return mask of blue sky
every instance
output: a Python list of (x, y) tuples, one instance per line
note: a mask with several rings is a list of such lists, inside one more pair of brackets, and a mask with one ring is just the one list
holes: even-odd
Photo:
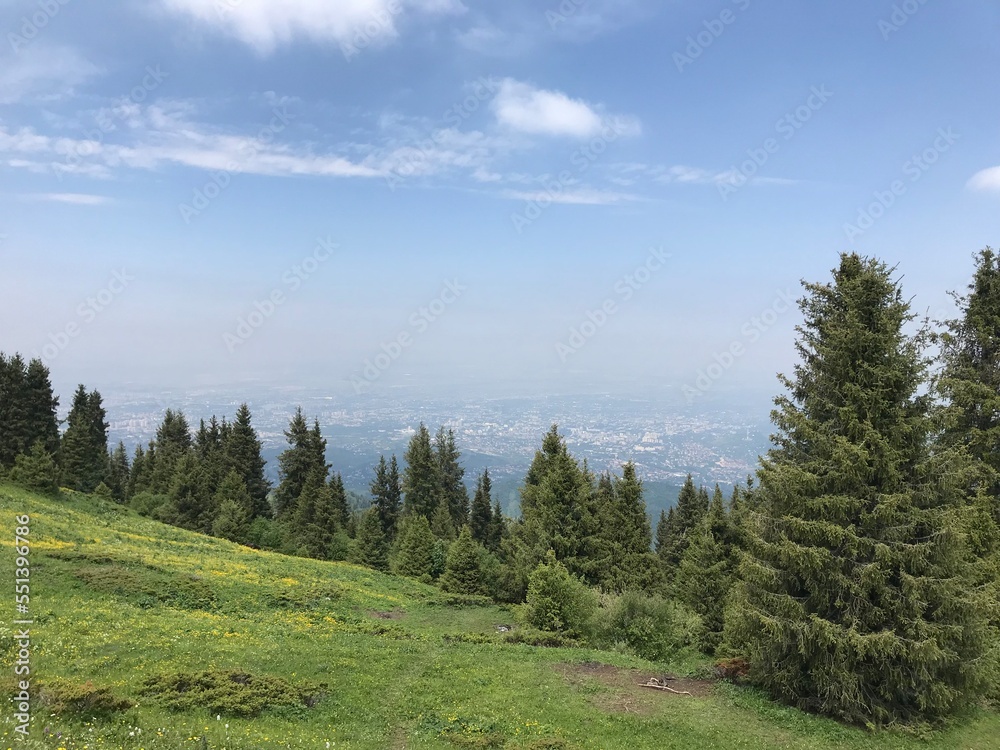
[(696, 389), (696, 397), (775, 389), (774, 372), (790, 368), (799, 280), (824, 278), (845, 249), (877, 255), (898, 267), (917, 310), (947, 313), (947, 291), (966, 284), (974, 250), (997, 243), (1000, 208), (1000, 102), (993, 79), (999, 62), (1000, 7), (988, 0), (812, 3), (750, 0), (670, 2), (641, 0), (485, 3), (468, 0), (107, 0), (0, 0), (0, 349), (44, 356), (59, 382), (180, 386), (264, 380), (318, 385), (343, 394), (412, 384), (445, 388), (452, 382), (561, 391), (601, 384), (624, 391)]

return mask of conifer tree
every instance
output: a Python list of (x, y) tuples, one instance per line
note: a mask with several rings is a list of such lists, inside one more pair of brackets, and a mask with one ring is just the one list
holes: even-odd
[(404, 458), (406, 465), (403, 476), (403, 490), (405, 494), (404, 508), (407, 514), (418, 513), (431, 521), (438, 504), (437, 492), (438, 488), (437, 471), (430, 433), (422, 422), (409, 443)]
[(751, 680), (777, 697), (800, 707), (852, 722), (879, 725), (893, 722), (934, 721), (972, 703), (987, 685), (986, 632), (981, 592), (969, 585), (973, 572), (954, 518), (965, 497), (954, 489), (953, 467), (928, 457), (930, 423), (925, 388), (927, 367), (921, 335), (909, 336), (904, 327), (914, 318), (889, 267), (877, 260), (844, 254), (831, 283), (808, 283), (800, 307), (805, 317), (795, 346), (800, 356), (793, 378), (780, 378), (789, 392), (774, 401), (775, 444), (761, 464), (758, 506), (749, 527), (749, 553), (743, 555), (733, 602), (726, 615), (726, 641), (749, 660)]
[(449, 542), (455, 540), (457, 535), (449, 505), (446, 498), (443, 495), (439, 497), (438, 505), (432, 518), (430, 524), (432, 530), (436, 537)]
[(378, 570), (387, 571), (389, 567), (388, 560), (389, 546), (377, 510), (369, 507), (362, 515), (358, 525), (355, 543), (350, 558), (352, 562)]
[(472, 538), (468, 525), (464, 526), (457, 538), (452, 544), (448, 552), (445, 571), (440, 580), (441, 587), (445, 592), (470, 595), (484, 595), (486, 591), (481, 562), (481, 549)]
[(470, 513), (470, 531), (475, 541), (487, 547), (491, 545), (491, 535), (493, 523), (493, 513), (491, 493), (492, 484), (487, 468), (482, 473), (477, 479), (476, 487)]
[(654, 542), (654, 549), (660, 559), (661, 564), (665, 564), (665, 558), (670, 546), (670, 539), (672, 530), (674, 523), (674, 508), (671, 507), (669, 513), (665, 510), (661, 509), (660, 515), (656, 527)]
[(452, 429), (447, 430), (442, 426), (435, 437), (434, 448), (435, 467), (438, 486), (437, 492), (439, 497), (444, 499), (448, 507), (454, 527), (459, 528), (469, 522), (469, 502), (467, 490), (464, 483), (464, 469), (459, 462), (460, 456)]
[(317, 420), (310, 430), (299, 406), (284, 434), (290, 447), (281, 453), (278, 459), (280, 481), (275, 494), (275, 516), (280, 518), (294, 510), (299, 496), (310, 473), (314, 470), (320, 471), (325, 483), (329, 467), (325, 458), (326, 441), (322, 437)]
[(201, 472), (201, 464), (193, 451), (188, 451), (178, 459), (174, 472), (174, 478), (169, 491), (169, 502), (161, 508), (158, 514), (161, 520), (183, 528), (204, 533), (210, 533), (217, 513), (215, 502), (215, 493), (209, 494), (208, 485), (203, 479)]
[(488, 538), (484, 546), (491, 552), (495, 554), (500, 552), (503, 539), (507, 536), (507, 529), (499, 499), (494, 502), (489, 531)]
[(707, 653), (713, 653), (722, 640), (725, 608), (733, 580), (733, 535), (721, 490), (716, 484), (715, 492), (708, 512), (693, 531), (677, 572), (675, 587), (678, 598), (701, 616), (704, 629), (700, 645), (701, 649)]
[(401, 492), (402, 492), (396, 459), (394, 454), (388, 463), (382, 455), (376, 468), (376, 475), (370, 486), (372, 505), (377, 511), (383, 527), (383, 532), (390, 542), (396, 537), (398, 521), (402, 505)]
[(320, 467), (313, 467), (296, 501), (296, 507), (289, 521), (288, 531), (293, 544), (306, 556), (322, 559), (327, 556), (327, 551), (335, 529), (330, 491)]
[(190, 427), (183, 412), (167, 409), (156, 433), (154, 450), (152, 442), (147, 455), (147, 464), (150, 472), (149, 490), (157, 494), (166, 494), (170, 492), (174, 481), (175, 473), (179, 463), (192, 449), (192, 441)]
[(238, 409), (233, 423), (222, 433), (227, 467), (236, 471), (243, 481), (253, 501), (250, 518), (270, 517), (271, 513), (268, 497), (271, 487), (265, 473), (265, 462), (262, 455), (262, 444), (256, 431), (251, 422), (251, 413), (247, 404), (243, 402)]
[(674, 577), (689, 543), (691, 535), (707, 512), (709, 503), (707, 492), (702, 488), (696, 489), (692, 478), (689, 473), (679, 494), (677, 503), (668, 516), (668, 525), (664, 531), (663, 544), (659, 549), (658, 553), (663, 563), (665, 572), (671, 581)]
[(333, 473), (330, 478), (329, 485), (332, 520), (335, 528), (347, 532), (351, 517), (351, 510), (345, 489), (342, 477), (340, 473)]
[(9, 474), (9, 478), (11, 482), (41, 493), (53, 495), (58, 494), (59, 486), (58, 480), (59, 470), (53, 457), (45, 449), (43, 443), (39, 439), (28, 453), (22, 453), (17, 455)]
[(658, 582), (658, 565), (652, 550), (652, 534), (644, 500), (642, 484), (637, 476), (634, 464), (625, 463), (622, 477), (612, 479), (606, 472), (600, 479), (597, 487), (600, 555), (599, 584), (608, 591), (640, 590), (653, 588)]
[(44, 450), (52, 456), (57, 456), (60, 445), (56, 413), (58, 398), (54, 397), (47, 367), (38, 359), (32, 359), (27, 365), (19, 353), (9, 357), (0, 352), (0, 469), (12, 466), (17, 455), (32, 452), (35, 442), (41, 442)]
[(436, 539), (426, 518), (417, 514), (408, 517), (403, 521), (396, 553), (393, 564), (393, 569), (396, 574), (419, 579), (429, 580), (433, 575), (435, 563), (434, 556)]
[(128, 498), (130, 471), (129, 459), (123, 442), (119, 441), (118, 445), (108, 456), (108, 465), (105, 473), (107, 485), (111, 492), (112, 497), (116, 502), (124, 504)]
[(68, 427), (62, 441), (61, 454), (64, 486), (83, 492), (91, 492), (106, 477), (108, 456), (107, 437), (108, 425), (100, 394), (95, 390), (89, 393), (82, 384), (77, 388), (68, 418)]
[(240, 544), (246, 544), (252, 516), (253, 501), (239, 472), (231, 468), (216, 491), (215, 502), (218, 511), (212, 525), (212, 534)]

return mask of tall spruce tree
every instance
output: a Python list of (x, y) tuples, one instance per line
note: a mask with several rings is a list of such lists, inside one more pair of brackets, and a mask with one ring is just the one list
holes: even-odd
[(659, 567), (652, 549), (652, 533), (643, 496), (642, 482), (638, 477), (633, 463), (624, 464), (622, 477), (612, 478), (606, 472), (599, 480), (597, 487), (600, 555), (601, 563), (598, 574), (601, 587), (610, 591), (642, 590), (654, 588), (659, 582), (656, 573)]
[(720, 487), (716, 486), (708, 512), (691, 534), (690, 543), (685, 551), (678, 569), (675, 584), (677, 597), (701, 616), (704, 629), (700, 644), (701, 650), (712, 654), (722, 641), (725, 608), (733, 582), (734, 554), (733, 532)]
[(108, 425), (100, 393), (95, 390), (89, 393), (81, 384), (76, 391), (68, 418), (68, 426), (62, 440), (61, 455), (64, 486), (83, 492), (92, 492), (105, 478), (108, 468), (108, 452), (107, 441)]
[(212, 534), (240, 544), (245, 544), (248, 540), (248, 536), (253, 510), (253, 501), (240, 473), (232, 468), (221, 483), (216, 493), (214, 503), (218, 510), (212, 524)]
[(290, 421), (289, 428), (284, 432), (289, 447), (278, 456), (279, 484), (275, 492), (275, 516), (281, 518), (294, 510), (299, 496), (311, 472), (315, 470), (321, 474), (325, 483), (329, 468), (325, 458), (326, 442), (322, 437), (318, 422), (310, 429), (299, 406)]
[(271, 509), (268, 502), (268, 495), (271, 488), (270, 483), (265, 474), (265, 462), (262, 455), (262, 443), (251, 421), (251, 413), (248, 404), (244, 403), (238, 408), (235, 419), (223, 435), (224, 449), (227, 467), (237, 472), (243, 481), (252, 500), (251, 518), (271, 516)]
[(398, 545), (393, 562), (393, 571), (399, 575), (428, 580), (432, 577), (435, 563), (434, 554), (436, 539), (426, 518), (417, 513), (404, 519), (399, 537)]
[(372, 506), (377, 510), (386, 538), (391, 541), (395, 539), (397, 532), (397, 526), (402, 505), (401, 494), (401, 487), (397, 462), (394, 454), (388, 463), (382, 455), (376, 468), (375, 477), (370, 484), (370, 490), (372, 498)]
[(111, 492), (112, 498), (119, 503), (124, 503), (128, 500), (129, 482), (131, 470), (127, 453), (123, 442), (119, 441), (118, 445), (108, 456), (108, 463), (105, 475), (105, 481)]
[(445, 592), (470, 595), (484, 595), (486, 590), (481, 561), (481, 549), (472, 538), (468, 525), (464, 526), (455, 541), (451, 544), (447, 556), (445, 571), (440, 580), (441, 587)]
[(17, 455), (32, 452), (35, 444), (40, 442), (44, 451), (54, 457), (58, 454), (60, 445), (57, 416), (58, 398), (53, 395), (48, 369), (39, 358), (26, 363), (18, 353), (9, 357), (0, 351), (0, 469), (12, 466)]
[(378, 570), (385, 571), (389, 570), (389, 543), (385, 536), (377, 510), (370, 508), (363, 513), (359, 522), (354, 546), (350, 556), (351, 562), (369, 567)]
[(692, 477), (689, 473), (678, 496), (678, 501), (667, 518), (667, 523), (658, 552), (668, 579), (673, 580), (695, 529), (708, 511), (709, 501), (706, 489), (695, 487)]
[(405, 513), (418, 513), (431, 521), (437, 508), (438, 502), (437, 492), (439, 487), (436, 463), (430, 434), (425, 425), (421, 422), (417, 431), (410, 440), (404, 458), (406, 465), (403, 476), (403, 490), (405, 494)]
[(346, 532), (348, 529), (351, 517), (351, 509), (340, 472), (331, 474), (329, 482), (331, 515), (335, 527)]
[(192, 450), (192, 438), (189, 424), (183, 412), (167, 409), (162, 422), (158, 427), (155, 438), (147, 454), (147, 467), (150, 471), (149, 490), (157, 494), (167, 494), (171, 491), (178, 463)]
[(493, 514), (491, 492), (492, 485), (488, 469), (484, 470), (477, 479), (476, 487), (470, 513), (470, 531), (475, 541), (485, 546), (490, 546), (490, 538), (493, 522)]
[(436, 435), (433, 448), (438, 489), (438, 496), (443, 499), (449, 510), (453, 526), (457, 529), (468, 523), (469, 511), (469, 501), (467, 489), (464, 483), (464, 469), (460, 463), (460, 455), (452, 428), (447, 430), (442, 425)]
[(929, 460), (928, 399), (922, 395), (927, 371), (922, 335), (909, 336), (904, 327), (914, 318), (890, 269), (879, 260), (844, 254), (831, 283), (806, 283), (796, 349), (801, 359), (792, 378), (780, 377), (788, 392), (774, 400), (775, 445), (760, 464), (759, 508), (751, 515), (749, 552), (743, 555), (732, 607), (727, 610), (726, 639), (749, 660), (751, 680), (777, 697), (808, 710), (871, 725), (937, 719), (971, 703), (986, 685), (989, 667), (981, 593), (969, 585), (972, 572), (954, 516), (964, 502), (947, 462)]

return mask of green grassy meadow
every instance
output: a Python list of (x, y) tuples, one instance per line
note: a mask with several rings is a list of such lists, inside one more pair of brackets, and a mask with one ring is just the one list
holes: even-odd
[[(4, 531), (0, 575), (8, 592), (0, 632), (3, 661), (0, 683), (5, 693), (14, 694), (14, 517), (30, 514), (33, 715), (30, 741), (18, 738), (7, 697), (0, 748), (218, 748), (254, 750), (266, 748), (411, 749), (483, 748), (696, 750), (702, 748), (904, 748), (985, 750), (1000, 747), (1000, 715), (975, 708), (953, 726), (922, 738), (890, 731), (874, 734), (776, 705), (750, 689), (696, 679), (677, 683), (695, 695), (677, 695), (638, 687), (647, 677), (667, 673), (694, 679), (710, 674), (708, 661), (693, 656), (677, 664), (652, 664), (624, 653), (568, 648), (544, 648), (506, 642), (496, 626), (515, 624), (510, 608), (464, 603), (419, 583), (354, 566), (263, 553), (154, 522), (110, 502), (66, 492), (56, 500), (0, 484), (0, 522)], [(258, 716), (236, 715), (253, 710), (249, 703), (236, 703), (236, 713), (211, 708), (225, 698), (209, 693), (198, 704), (172, 708), (146, 688), (150, 679), (207, 672), (281, 678), (269, 684), (277, 699)], [(104, 713), (58, 709), (48, 692), (89, 683), (132, 708)]]

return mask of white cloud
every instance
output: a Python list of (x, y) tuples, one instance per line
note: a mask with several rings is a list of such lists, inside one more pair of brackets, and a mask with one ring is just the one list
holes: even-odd
[(12, 56), (5, 57), (0, 64), (0, 104), (10, 104), (20, 102), (28, 98), (63, 98), (72, 94), (75, 87), (100, 72), (98, 68), (70, 48), (39, 45), (31, 45)]
[(59, 202), (77, 205), (101, 205), (110, 202), (109, 198), (105, 196), (91, 194), (71, 193), (42, 193), (38, 194), (30, 194), (24, 197), (35, 200)]
[(507, 191), (503, 194), (510, 199), (529, 201), (549, 202), (563, 204), (586, 205), (610, 205), (639, 200), (638, 196), (622, 193), (585, 188), (567, 190), (560, 192), (538, 191)]
[(279, 3), (275, 0), (159, 0), (168, 11), (187, 16), (202, 24), (231, 35), (265, 54), (300, 37), (320, 42), (333, 41), (343, 45), (354, 43), (368, 45), (397, 37), (398, 17), (408, 11), (435, 14), (460, 12), (465, 9), (460, 0), (283, 0)]
[(639, 130), (638, 122), (630, 118), (604, 116), (599, 109), (581, 100), (573, 99), (561, 92), (535, 88), (529, 84), (507, 78), (500, 81), (499, 90), (492, 103), (492, 107), (499, 123), (514, 130), (530, 134), (560, 135), (581, 138), (594, 137), (610, 124), (621, 134), (633, 134)]
[(968, 186), (974, 190), (991, 191), (1000, 191), (1000, 166), (982, 170), (973, 176), (968, 182)]

